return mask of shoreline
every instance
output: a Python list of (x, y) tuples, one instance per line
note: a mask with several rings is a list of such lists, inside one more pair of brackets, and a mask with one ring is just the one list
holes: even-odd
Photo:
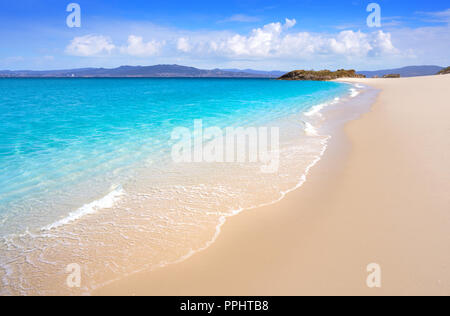
[[(280, 188), (277, 195), (268, 199), (268, 195), (263, 193), (260, 183), (255, 180), (256, 175), (249, 178), (250, 184), (255, 189), (249, 192), (259, 199), (257, 201), (261, 198), (261, 203), (248, 206), (244, 205), (236, 205), (241, 208), (231, 209), (231, 213), (220, 218), (215, 226), (211, 225), (210, 230), (205, 233), (199, 231), (199, 236), (208, 238), (201, 239), (202, 242), (197, 244), (191, 248), (181, 246), (175, 249), (177, 253), (167, 260), (153, 261), (149, 259), (156, 252), (150, 252), (143, 248), (148, 244), (144, 240), (152, 239), (152, 235), (145, 236), (139, 232), (130, 231), (130, 234), (122, 234), (119, 228), (114, 235), (112, 230), (109, 232), (116, 242), (114, 248), (114, 253), (103, 252), (100, 248), (96, 250), (96, 245), (100, 245), (107, 250), (108, 244), (103, 241), (102, 233), (91, 237), (90, 230), (86, 227), (97, 227), (105, 232), (108, 229), (101, 225), (101, 219), (107, 225), (111, 225), (110, 217), (107, 217), (109, 213), (115, 214), (115, 208), (110, 207), (116, 199), (117, 195), (121, 195), (124, 189), (120, 186), (104, 197), (89, 203), (71, 213), (66, 217), (40, 229), (41, 234), (27, 233), (22, 236), (18, 236), (19, 241), (28, 244), (36, 242), (42, 244), (44, 255), (50, 254), (52, 258), (57, 256), (65, 260), (59, 265), (64, 266), (65, 262), (82, 262), (82, 271), (85, 271), (83, 287), (79, 289), (65, 289), (61, 287), (65, 285), (64, 274), (60, 273), (56, 276), (48, 272), (49, 277), (43, 278), (45, 285), (36, 286), (32, 291), (33, 294), (38, 294), (38, 288), (45, 288), (48, 293), (66, 293), (70, 295), (88, 295), (97, 289), (121, 279), (130, 275), (144, 271), (154, 271), (170, 265), (179, 263), (209, 247), (216, 239), (220, 232), (221, 228), (227, 219), (241, 212), (275, 204), (284, 198), (286, 194), (291, 192), (303, 185), (307, 173), (321, 158), (326, 149), (329, 138), (321, 133), (319, 136), (313, 126), (314, 135), (308, 135), (306, 128), (298, 124), (302, 116), (293, 114), (293, 116), (276, 122), (282, 124), (287, 124), (291, 126), (288, 134), (291, 135), (294, 130), (298, 132), (304, 130), (308, 136), (318, 137), (318, 140), (322, 139), (319, 151), (315, 152), (309, 147), (310, 158), (314, 160), (305, 160), (303, 165), (291, 165), (283, 171), (282, 175), (292, 175), (293, 179), (292, 183), (284, 183), (289, 185)], [(83, 248), (67, 247), (55, 250), (55, 247), (49, 247), (46, 245), (52, 241), (59, 242), (57, 232), (63, 234), (64, 238), (71, 238), (72, 232), (72, 228), (76, 229), (80, 237), (77, 241), (82, 244), (89, 244), (91, 248)], [(80, 261), (78, 252), (75, 251), (69, 252), (76, 249), (84, 257), (83, 249), (88, 249), (91, 258), (105, 257), (109, 257), (111, 261), (98, 262), (108, 268), (97, 270), (91, 267), (98, 261), (84, 260)], [(26, 265), (20, 265), (17, 269), (23, 269), (18, 277), (29, 276), (30, 283), (40, 279), (32, 277), (37, 272), (44, 276), (46, 269), (33, 269), (34, 266), (30, 268)], [(132, 244), (127, 237), (133, 236), (143, 241), (133, 251), (128, 250), (126, 258), (116, 254), (121, 253)], [(296, 149), (296, 154), (291, 154), (292, 159), (288, 160), (297, 161), (300, 153), (302, 157), (301, 161), (308, 156), (303, 157), (302, 151), (305, 147), (301, 146)], [(5, 285), (5, 294), (9, 290), (15, 291), (14, 285), (9, 289), (8, 279), (15, 272), (14, 266), (11, 273), (4, 275), (5, 279), (4, 284), (8, 284), (8, 289)], [(307, 121), (315, 125), (321, 121), (322, 117), (313, 115), (310, 119), (308, 115)], [(132, 226), (131, 220), (123, 216), (123, 225), (127, 227)], [(121, 260), (127, 260), (132, 261), (131, 265), (126, 265), (115, 264)], [(106, 211), (102, 212), (96, 212), (96, 208), (99, 208), (105, 206)], [(325, 103), (318, 105), (323, 107), (333, 101), (324, 100)], [(160, 247), (163, 254), (168, 252), (166, 248)], [(126, 272), (116, 270), (115, 267), (120, 267)], [(342, 85), (343, 89), (347, 91), (347, 85)], [(38, 257), (39, 262), (45, 265), (45, 261), (40, 261), (40, 257)], [(293, 170), (301, 170), (301, 173), (293, 172)], [(221, 215), (218, 211), (212, 215)], [(347, 94), (353, 96), (354, 91)], [(342, 98), (346, 99), (351, 98), (347, 96)], [(129, 268), (134, 270), (130, 271), (125, 270)], [(339, 98), (335, 98), (333, 103)], [(14, 239), (11, 244), (16, 242)], [(131, 206), (140, 206), (134, 204)], [(97, 271), (103, 271), (98, 274)], [(305, 144), (310, 146), (311, 143)], [(314, 139), (308, 137), (306, 139)], [(324, 124), (315, 126), (318, 127)], [(307, 167), (306, 170), (302, 167)], [(180, 236), (181, 241), (183, 236)], [(281, 179), (283, 177), (277, 176)], [(90, 223), (92, 225), (85, 225)], [(60, 287), (59, 289), (55, 285)]]
[[(217, 241), (206, 250), (182, 262), (156, 271), (138, 273), (94, 291), (94, 295), (283, 295), (382, 295), (429, 294), (448, 295), (450, 291), (449, 254), (450, 241), (447, 233), (450, 225), (450, 217), (444, 212), (448, 203), (448, 165), (443, 158), (448, 157), (448, 150), (445, 146), (445, 119), (449, 110), (445, 108), (446, 92), (444, 88), (450, 77), (422, 77), (424, 78), (345, 80), (349, 82), (366, 84), (382, 90), (371, 110), (361, 118), (347, 124), (338, 141), (331, 141), (327, 152), (311, 173), (305, 184), (276, 204), (245, 212), (228, 219)], [(378, 262), (383, 270), (383, 288), (370, 290), (365, 284), (367, 264)], [(420, 106), (423, 101), (430, 100), (430, 93), (438, 94), (433, 103), (437, 109), (427, 112), (428, 120), (421, 117), (424, 113)], [(418, 150), (409, 145), (426, 146), (428, 150)], [(437, 148), (441, 148), (442, 154), (434, 158)], [(412, 158), (418, 151), (423, 157)], [(404, 137), (419, 137), (413, 141)], [(426, 164), (435, 159), (436, 164)], [(432, 184), (433, 192), (426, 186)], [(411, 111), (405, 112), (406, 105)]]
[[(361, 86), (357, 84), (348, 83), (352, 88), (349, 89), (350, 93), (346, 96), (341, 96), (327, 102), (315, 105), (307, 112), (302, 114), (311, 119), (318, 114), (318, 118), (328, 117), (324, 121), (320, 123), (321, 126), (313, 127), (309, 122), (303, 122), (312, 127), (315, 133), (317, 132), (316, 128), (321, 129), (325, 132), (332, 135), (313, 134), (325, 138), (322, 142), (323, 148), (314, 160), (307, 166), (296, 185), (286, 190), (280, 192), (280, 197), (269, 202), (265, 202), (260, 205), (231, 210), (229, 214), (221, 216), (215, 228), (215, 233), (213, 237), (198, 249), (192, 250), (175, 261), (162, 263), (152, 268), (145, 268), (141, 270), (135, 271), (127, 275), (107, 282), (92, 289), (92, 292), (95, 293), (111, 285), (125, 280), (130, 277), (143, 273), (153, 273), (171, 266), (181, 264), (187, 260), (209, 249), (217, 240), (220, 236), (223, 228), (231, 218), (240, 216), (242, 213), (251, 212), (263, 208), (273, 206), (282, 201), (290, 194), (302, 188), (308, 180), (311, 170), (321, 161), (328, 150), (331, 139), (338, 135), (342, 133), (343, 126), (340, 126), (354, 119), (355, 114), (349, 115), (349, 108), (355, 107), (355, 98), (362, 93), (368, 95), (365, 99), (361, 99), (366, 108), (357, 105), (356, 113), (356, 117), (363, 115), (373, 103), (378, 91), (368, 86)], [(338, 104), (347, 108), (345, 110), (333, 108)], [(341, 112), (337, 114), (333, 113), (334, 118), (329, 117), (329, 112)], [(305, 127), (305, 133), (307, 134), (308, 127)], [(326, 129), (321, 125), (327, 125)], [(343, 139), (343, 135), (338, 136)]]
[[(345, 124), (359, 117), (368, 111), (374, 102), (378, 93), (377, 89), (353, 83), (348, 83), (350, 87), (350, 94), (343, 99), (337, 98), (326, 103), (319, 104), (315, 106), (308, 112), (304, 115), (315, 125), (320, 124), (321, 136), (326, 137), (323, 143), (324, 146), (320, 154), (307, 168), (296, 186), (286, 191), (281, 192), (281, 196), (276, 200), (254, 207), (237, 210), (231, 214), (222, 218), (216, 228), (216, 233), (213, 239), (200, 249), (192, 251), (175, 262), (170, 263), (150, 269), (135, 272), (123, 278), (108, 282), (100, 287), (94, 289), (94, 293), (115, 283), (141, 273), (154, 273), (171, 266), (181, 264), (192, 257), (197, 255), (209, 249), (221, 235), (223, 227), (227, 225), (229, 220), (235, 217), (239, 217), (244, 213), (256, 211), (263, 208), (275, 206), (282, 201), (289, 195), (302, 188), (310, 179), (309, 175), (320, 163), (329, 150), (329, 146), (337, 139), (340, 144), (345, 141), (343, 133), (343, 128)], [(357, 98), (361, 93), (364, 97)], [(309, 125), (312, 124), (304, 122)]]

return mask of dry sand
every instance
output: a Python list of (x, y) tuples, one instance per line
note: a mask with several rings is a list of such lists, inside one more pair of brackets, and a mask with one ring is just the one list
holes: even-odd
[[(333, 140), (323, 159), (311, 172), (305, 185), (277, 204), (243, 213), (228, 220), (218, 239), (211, 247), (183, 262), (154, 271), (136, 274), (98, 290), (95, 294), (102, 295), (341, 295), (450, 295), (450, 76), (441, 76), (399, 79), (359, 79), (351, 81), (370, 85), (382, 90), (372, 110), (361, 118), (346, 125), (344, 137)], [(369, 263), (378, 263), (382, 270), (382, 288), (369, 289), (366, 284), (367, 273), (366, 268)]]

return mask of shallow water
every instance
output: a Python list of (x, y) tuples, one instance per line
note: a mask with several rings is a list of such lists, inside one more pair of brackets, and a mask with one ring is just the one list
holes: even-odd
[[(0, 278), (2, 282), (0, 294), (82, 294), (124, 275), (148, 268), (152, 269), (181, 260), (206, 247), (215, 239), (225, 219), (242, 210), (277, 201), (288, 192), (302, 184), (308, 169), (322, 156), (330, 135), (321, 135), (319, 128), (323, 121), (321, 109), (357, 95), (358, 87), (332, 82), (291, 82), (260, 79), (1, 79), (0, 84), (0, 202)], [(171, 134), (175, 127), (193, 128), (196, 119), (201, 119), (204, 127), (259, 126), (278, 127), (280, 132), (279, 168), (277, 173), (262, 173), (260, 163), (174, 163), (170, 156), (172, 145)], [(68, 288), (66, 266), (73, 263), (80, 265), (82, 273), (81, 288)]]

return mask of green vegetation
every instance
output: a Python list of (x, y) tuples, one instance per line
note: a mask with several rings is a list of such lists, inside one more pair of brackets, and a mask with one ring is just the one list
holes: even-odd
[(441, 70), (442, 71), (438, 72), (438, 75), (450, 74), (450, 66), (446, 68)]
[(399, 74), (386, 74), (388, 75), (384, 75), (383, 78), (401, 78), (401, 75)]
[(323, 81), (332, 80), (340, 78), (365, 78), (365, 76), (357, 74), (355, 70), (347, 70), (341, 69), (334, 72), (329, 70), (314, 71), (298, 70), (290, 72), (286, 74), (279, 78), (279, 80), (302, 80)]

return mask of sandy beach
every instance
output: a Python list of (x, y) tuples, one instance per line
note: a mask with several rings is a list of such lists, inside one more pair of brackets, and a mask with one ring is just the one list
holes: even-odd
[[(450, 114), (450, 75), (440, 76), (397, 79), (353, 79), (349, 81), (365, 84), (381, 90), (370, 112), (359, 119), (348, 123), (342, 133), (334, 138), (323, 158), (311, 171), (305, 184), (280, 202), (273, 205), (245, 212), (227, 220), (217, 241), (207, 249), (180, 263), (156, 270), (135, 274), (97, 290), (95, 295), (347, 295), (450, 295)], [(375, 263), (381, 267), (382, 288), (369, 288), (366, 283), (367, 265)]]

